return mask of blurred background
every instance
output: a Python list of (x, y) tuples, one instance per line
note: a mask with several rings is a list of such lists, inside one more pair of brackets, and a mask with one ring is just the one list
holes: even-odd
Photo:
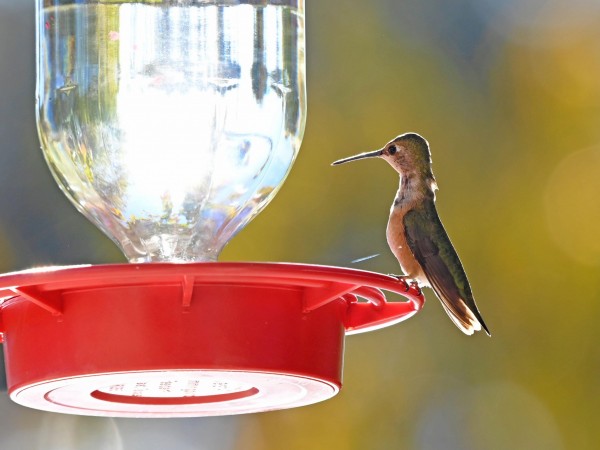
[[(4, 449), (292, 449), (593, 449), (600, 441), (600, 326), (600, 241), (597, 237), (600, 220), (600, 3), (593, 0), (454, 0), (389, 0), (307, 2), (308, 126), (299, 158), (278, 197), (226, 249), (221, 260), (286, 261), (335, 265), (392, 273), (400, 271), (385, 242), (385, 226), (398, 181), (388, 164), (375, 160), (331, 168), (332, 160), (379, 147), (402, 132), (417, 131), (430, 141), (438, 187), (438, 210), (465, 266), (481, 310), (494, 336), (466, 337), (453, 326), (430, 290), (425, 310), (407, 322), (381, 331), (347, 338), (343, 391), (331, 401), (300, 409), (229, 418), (153, 420), (83, 418), (48, 414), (22, 408), (0, 393), (0, 446)], [(40, 265), (125, 262), (115, 246), (73, 209), (52, 180), (39, 149), (34, 120), (34, 1), (0, 0), (0, 272), (12, 271)], [(374, 254), (381, 255), (359, 264), (351, 261)]]

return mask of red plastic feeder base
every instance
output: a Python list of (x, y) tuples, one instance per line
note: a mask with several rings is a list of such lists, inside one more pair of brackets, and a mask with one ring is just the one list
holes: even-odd
[[(50, 411), (85, 415), (123, 417), (171, 417), (224, 415), (282, 409), (310, 404), (333, 397), (341, 387), (344, 340), (346, 334), (367, 331), (397, 323), (415, 314), (422, 306), (424, 300), (420, 293), (393, 277), (351, 269), (293, 264), (247, 263), (196, 263), (93, 266), (35, 270), (0, 276), (0, 329), (3, 333), (9, 392), (14, 401), (25, 406)], [(382, 289), (403, 295), (409, 301), (387, 302)]]

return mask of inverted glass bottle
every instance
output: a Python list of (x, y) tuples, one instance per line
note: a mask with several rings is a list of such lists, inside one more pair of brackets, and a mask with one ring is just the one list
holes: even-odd
[(268, 204), (283, 182), (297, 155), (305, 125), (304, 30), (303, 0), (162, 0), (126, 1), (38, 0), (38, 57), (37, 106), (38, 129), (45, 157), (60, 187), (79, 210), (118, 244), (130, 262), (163, 261), (215, 261), (227, 241)]

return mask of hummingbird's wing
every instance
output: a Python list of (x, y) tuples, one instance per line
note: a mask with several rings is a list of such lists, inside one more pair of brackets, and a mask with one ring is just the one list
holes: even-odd
[(422, 268), (432, 288), (442, 303), (446, 311), (455, 324), (466, 334), (472, 334), (483, 327), (489, 336), (490, 334), (476, 306), (467, 277), (457, 254), (440, 220), (432, 200), (424, 203), (407, 212), (403, 219), (408, 246)]

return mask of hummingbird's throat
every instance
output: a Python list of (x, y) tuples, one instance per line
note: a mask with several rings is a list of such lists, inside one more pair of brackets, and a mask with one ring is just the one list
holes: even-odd
[(402, 206), (423, 200), (425, 198), (433, 198), (434, 194), (432, 187), (433, 178), (431, 177), (424, 178), (414, 173), (401, 173), (400, 178), (400, 185), (394, 202), (394, 206), (402, 205)]

